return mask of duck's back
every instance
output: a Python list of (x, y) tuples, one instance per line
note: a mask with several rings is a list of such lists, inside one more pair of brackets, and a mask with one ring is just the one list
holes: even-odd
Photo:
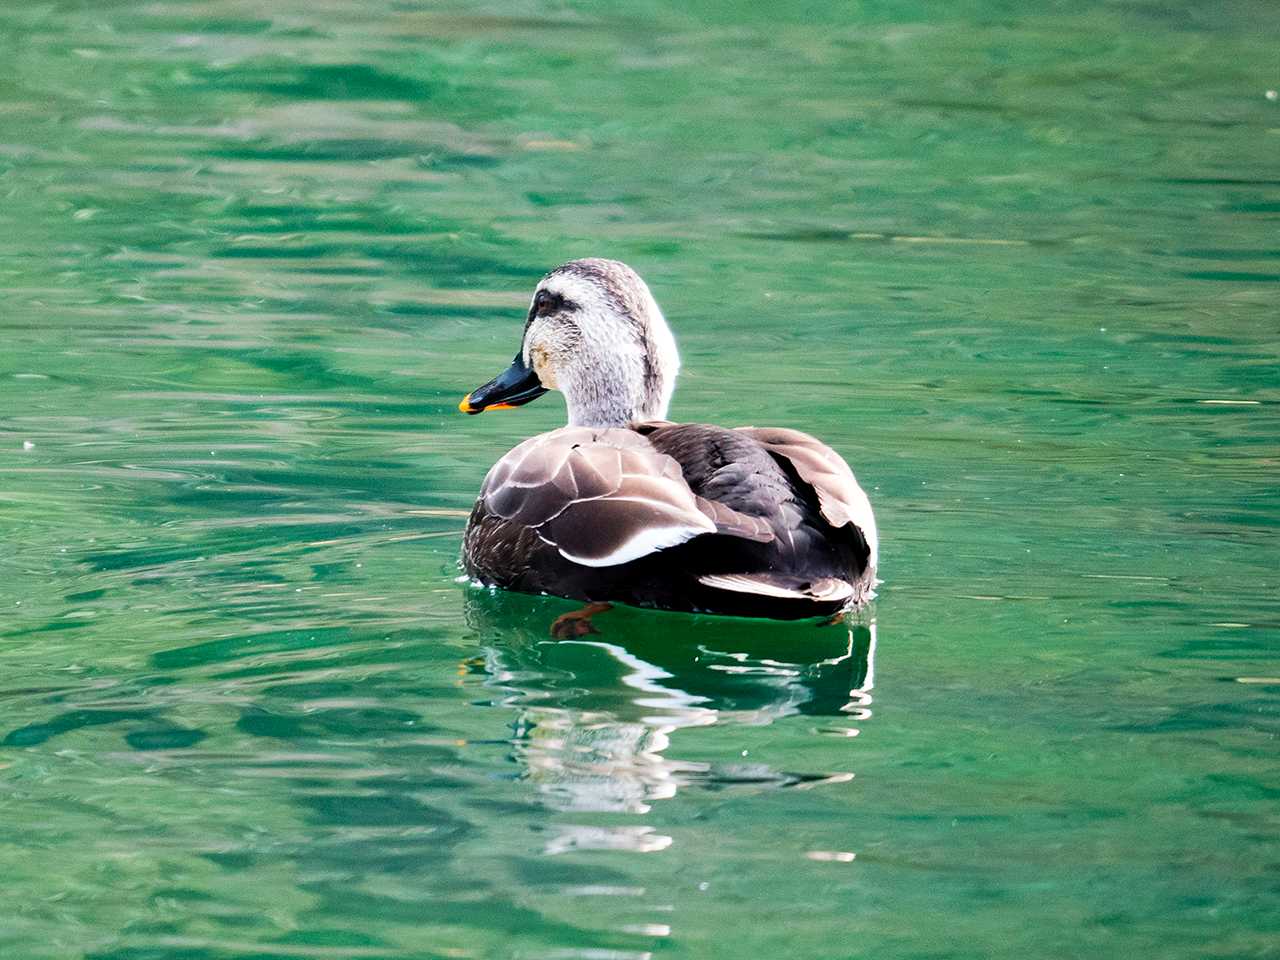
[(830, 613), (866, 597), (874, 577), (875, 533), (867, 500), (838, 455), (808, 435), (786, 430), (728, 429), (710, 425), (657, 422), (626, 429), (568, 428), (528, 440), (505, 456), (489, 473), (468, 525), (463, 556), (469, 573), (483, 581), (518, 590), (677, 609), (778, 617), (800, 617)]
[(808, 577), (848, 577), (861, 572), (855, 555), (857, 545), (837, 536), (822, 516), (815, 490), (784, 467), (765, 445), (748, 433), (707, 424), (664, 424), (652, 428), (640, 427), (656, 449), (679, 462), (684, 478), (695, 494), (767, 523), (775, 536), (771, 542), (718, 543), (714, 546), (728, 555), (714, 565), (726, 573), (735, 566), (742, 571), (757, 570)]

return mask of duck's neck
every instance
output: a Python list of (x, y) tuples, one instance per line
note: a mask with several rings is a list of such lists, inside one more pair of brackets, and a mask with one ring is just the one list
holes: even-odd
[(638, 416), (624, 404), (609, 403), (606, 398), (604, 402), (568, 403), (568, 425), (590, 427), (622, 427), (646, 418)]
[(634, 423), (665, 418), (671, 391), (662, 377), (655, 375), (644, 356), (625, 357), (616, 355), (591, 366), (590, 374), (561, 385), (566, 399), (569, 426), (606, 427), (621, 427)]

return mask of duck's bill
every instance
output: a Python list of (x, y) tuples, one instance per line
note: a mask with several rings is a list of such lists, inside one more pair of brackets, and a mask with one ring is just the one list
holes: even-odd
[(522, 356), (518, 354), (508, 368), (497, 377), (468, 394), (459, 404), (459, 409), (466, 414), (478, 414), (489, 410), (510, 409), (530, 402), (548, 391), (540, 382), (535, 372), (524, 363)]

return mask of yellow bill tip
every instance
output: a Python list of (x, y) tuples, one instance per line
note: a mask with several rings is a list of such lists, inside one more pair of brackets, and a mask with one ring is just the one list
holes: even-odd
[(514, 404), (502, 403), (493, 404), (482, 407), (478, 407), (472, 404), (470, 393), (459, 402), (458, 409), (462, 412), (468, 414), (476, 414), (496, 410), (501, 410), (514, 409), (518, 406)]

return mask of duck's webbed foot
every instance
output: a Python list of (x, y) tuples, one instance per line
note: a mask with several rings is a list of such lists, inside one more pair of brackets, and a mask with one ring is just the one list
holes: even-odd
[(591, 622), (591, 616), (611, 610), (612, 604), (605, 602), (592, 602), (580, 609), (563, 614), (554, 621), (550, 628), (550, 635), (554, 638), (563, 640), (582, 637), (591, 634), (600, 633)]

